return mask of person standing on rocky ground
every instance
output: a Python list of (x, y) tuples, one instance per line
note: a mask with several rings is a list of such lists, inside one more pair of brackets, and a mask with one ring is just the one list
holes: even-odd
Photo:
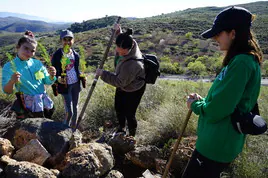
[(126, 129), (125, 122), (127, 121), (129, 136), (135, 136), (137, 127), (136, 112), (138, 106), (144, 93), (146, 86), (144, 79), (145, 77), (145, 73), (144, 64), (140, 61), (135, 59), (142, 59), (142, 54), (138, 46), (137, 42), (133, 39), (132, 34), (133, 33), (132, 29), (127, 29), (127, 32), (122, 33), (120, 25), (116, 23), (115, 28), (117, 33), (116, 42), (116, 54), (114, 64), (115, 62), (115, 72), (111, 72), (100, 69), (97, 68), (96, 75), (100, 76), (103, 81), (111, 85), (116, 87), (115, 100), (115, 108), (117, 116), (119, 123), (119, 127), (117, 132), (122, 132), (126, 133)]
[(15, 111), (17, 119), (24, 119), (30, 117), (42, 117), (51, 118), (54, 111), (54, 106), (53, 102), (48, 95), (45, 89), (45, 85), (50, 85), (54, 83), (56, 79), (56, 72), (55, 68), (51, 66), (46, 69), (43, 65), (41, 61), (33, 58), (36, 52), (37, 42), (34, 37), (33, 33), (30, 31), (26, 31), (24, 36), (20, 38), (16, 46), (17, 51), (17, 56), (12, 60), (4, 65), (2, 72), (2, 88), (4, 93), (11, 94), (15, 91), (15, 87), (18, 92), (16, 93), (17, 99), (13, 104), (11, 110)]
[(261, 76), (260, 66), (263, 58), (261, 50), (251, 30), (251, 24), (254, 19), (254, 15), (246, 9), (239, 7), (231, 7), (224, 10), (218, 14), (214, 21), (213, 27), (202, 34), (203, 38), (211, 38), (219, 43), (220, 50), (226, 52), (223, 62), (223, 68), (214, 81), (205, 99), (196, 93), (190, 94), (187, 103), (188, 108), (192, 110), (195, 114), (199, 115), (197, 131), (197, 137), (196, 147), (188, 164), (182, 176), (184, 178), (206, 177), (213, 178), (220, 177), (221, 172), (230, 165), (242, 151), (246, 136), (236, 131), (232, 124), (231, 115), (237, 110), (243, 114), (251, 112), (256, 105), (260, 90)]
[(63, 30), (60, 34), (60, 39), (62, 44), (62, 48), (60, 48), (53, 54), (52, 59), (52, 65), (56, 68), (57, 72), (56, 75), (57, 79), (56, 84), (57, 82), (57, 92), (62, 95), (64, 103), (65, 111), (65, 117), (63, 123), (73, 128), (76, 128), (77, 120), (78, 105), (79, 95), (81, 88), (79, 64), (79, 59), (80, 59), (79, 55), (72, 47), (74, 43), (74, 36), (72, 32), (68, 30)]

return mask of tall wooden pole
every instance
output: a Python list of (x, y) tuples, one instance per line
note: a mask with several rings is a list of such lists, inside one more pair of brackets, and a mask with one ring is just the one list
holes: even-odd
[(180, 134), (173, 148), (172, 154), (171, 155), (167, 164), (163, 175), (162, 178), (166, 178), (169, 171), (169, 169), (171, 165), (175, 154), (177, 150), (181, 140), (182, 136), (184, 133), (187, 126), (187, 125), (192, 113), (192, 110), (189, 110), (188, 112), (185, 120)]
[[(94, 79), (88, 94), (86, 98), (86, 100), (83, 106), (79, 116), (77, 122), (75, 129), (75, 131), (78, 127), (82, 119), (86, 109), (91, 97), (97, 83), (99, 76), (97, 75), (95, 75)], [(101, 60), (99, 68), (102, 69), (104, 65), (106, 58), (107, 60), (108, 53), (113, 42), (114, 36), (115, 38), (115, 33), (116, 33), (115, 29), (113, 29), (112, 34), (111, 36), (105, 52), (102, 60)], [(117, 21), (116, 22), (118, 25), (121, 19), (121, 17), (118, 17)]]

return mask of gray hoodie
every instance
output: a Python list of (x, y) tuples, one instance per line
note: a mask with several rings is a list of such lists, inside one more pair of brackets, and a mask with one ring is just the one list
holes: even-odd
[(105, 82), (118, 88), (122, 89), (123, 91), (130, 92), (136, 91), (143, 87), (145, 83), (145, 81), (141, 78), (145, 78), (145, 74), (144, 65), (141, 61), (134, 59), (142, 59), (142, 54), (138, 46), (136, 41), (134, 39), (134, 45), (128, 55), (124, 56), (122, 60), (121, 59), (117, 65), (114, 73), (107, 71), (104, 70), (101, 79)]

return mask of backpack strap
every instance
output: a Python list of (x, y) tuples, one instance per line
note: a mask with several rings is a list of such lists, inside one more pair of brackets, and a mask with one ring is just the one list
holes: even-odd
[[(131, 58), (127, 60), (124, 62), (128, 61), (133, 60), (142, 62), (144, 65), (144, 58), (139, 58), (141, 59), (138, 58), (134, 59), (136, 58)], [(146, 81), (144, 80), (146, 79), (140, 76), (137, 76), (137, 79), (140, 80)], [(142, 55), (143, 57), (145, 56), (143, 55)]]

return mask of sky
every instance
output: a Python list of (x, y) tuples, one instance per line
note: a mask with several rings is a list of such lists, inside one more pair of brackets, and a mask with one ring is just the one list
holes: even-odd
[(9, 12), (18, 13), (42, 17), (55, 21), (76, 22), (80, 22), (91, 19), (100, 18), (105, 16), (116, 15), (124, 17), (149, 17), (162, 14), (163, 13), (169, 13), (190, 8), (202, 7), (211, 6), (217, 6), (219, 7), (232, 5), (237, 4), (242, 4), (251, 2), (255, 2), (256, 0), (211, 0), (131, 0), (72, 0), (0, 0), (0, 12)]

